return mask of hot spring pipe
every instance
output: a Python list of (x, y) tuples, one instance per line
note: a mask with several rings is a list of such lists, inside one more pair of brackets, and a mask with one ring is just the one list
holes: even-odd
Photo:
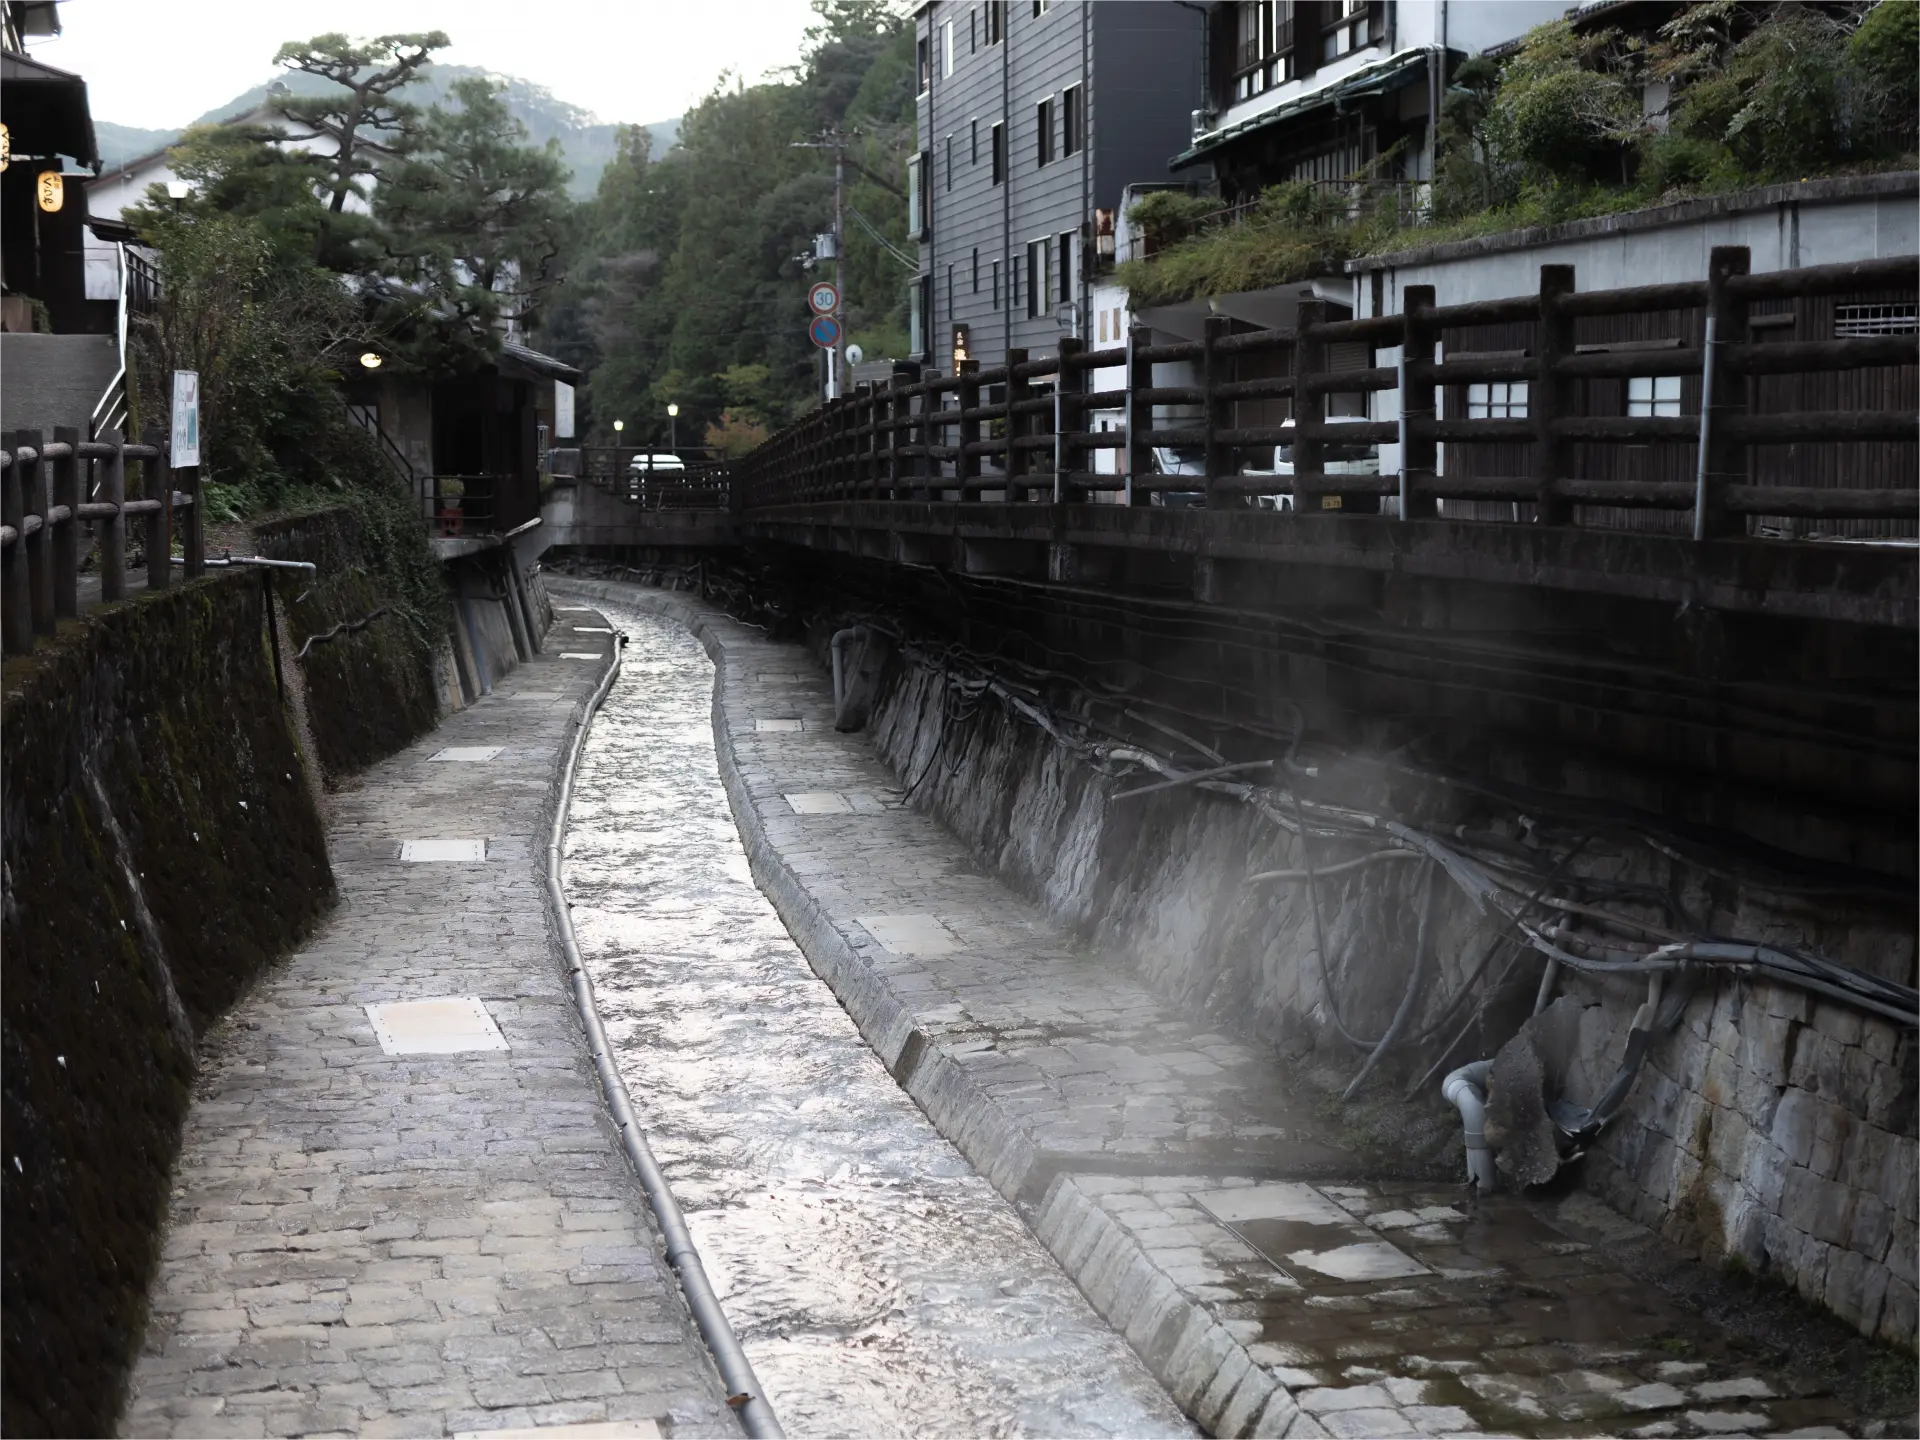
[(844, 703), (845, 691), (845, 671), (844, 652), (846, 645), (859, 636), (859, 627), (848, 627), (838, 631), (832, 636), (830, 644), (836, 721)]
[(1467, 1166), (1470, 1178), (1481, 1194), (1491, 1193), (1496, 1183), (1495, 1167), (1484, 1137), (1485, 1090), (1493, 1061), (1483, 1060), (1455, 1069), (1444, 1079), (1442, 1086), (1443, 1097), (1458, 1108), (1463, 1122)]
[(581, 718), (563, 771), (548, 850), (547, 879), (574, 994), (601, 1085), (627, 1153), (660, 1226), (667, 1253), (697, 1325), (709, 1349), (745, 1433), (754, 1440), (784, 1440), (784, 1433), (711, 1285), (680, 1208), (649, 1145), (615, 1064), (574, 933), (561, 878), (562, 844), (572, 788), (591, 719), (608, 694), (620, 668), (622, 636), (616, 636), (613, 659)]

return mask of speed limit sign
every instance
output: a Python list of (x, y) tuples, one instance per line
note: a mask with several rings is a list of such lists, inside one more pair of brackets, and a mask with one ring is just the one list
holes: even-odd
[(811, 287), (808, 297), (809, 306), (816, 315), (824, 315), (834, 313), (839, 306), (840, 296), (836, 286), (828, 282), (821, 282)]

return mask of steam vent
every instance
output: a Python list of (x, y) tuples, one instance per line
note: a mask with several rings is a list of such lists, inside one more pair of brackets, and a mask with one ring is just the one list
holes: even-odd
[(0, 0), (0, 1434), (153, 1437), (980, 1437), (1916, 1437), (1920, 1424), (1920, 3), (1904, 0), (735, 0), (716, 6), (307, 6), (161, 25), (129, 0)]

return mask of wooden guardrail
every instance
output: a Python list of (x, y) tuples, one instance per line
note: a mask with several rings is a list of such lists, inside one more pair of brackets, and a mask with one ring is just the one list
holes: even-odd
[(173, 471), (164, 442), (82, 441), (79, 429), (62, 426), (47, 443), (38, 430), (13, 431), (0, 455), (0, 645), (7, 654), (31, 654), (37, 635), (52, 635), (59, 620), (77, 616), (82, 525), (94, 525), (103, 601), (121, 600), (125, 593), (127, 523), (142, 519), (148, 589), (159, 590), (169, 585), (174, 541), (180, 539), (185, 576), (196, 579), (204, 570), (204, 526), (197, 466)]
[[(1915, 333), (1757, 344), (1747, 325), (1753, 302), (1855, 292), (1920, 292), (1920, 270), (1912, 256), (1751, 275), (1745, 247), (1715, 248), (1705, 281), (1579, 293), (1571, 266), (1542, 266), (1537, 294), (1439, 307), (1431, 287), (1407, 286), (1402, 313), (1329, 322), (1321, 302), (1302, 300), (1297, 328), (1233, 333), (1227, 319), (1208, 319), (1201, 341), (1156, 345), (1136, 326), (1123, 346), (1093, 352), (1064, 337), (1055, 356), (1032, 361), (1019, 349), (991, 370), (963, 361), (956, 374), (862, 388), (785, 428), (733, 467), (734, 497), (740, 511), (847, 500), (1151, 504), (1155, 495), (1181, 491), (1212, 508), (1246, 507), (1262, 496), (1285, 497), (1295, 511), (1350, 510), (1346, 497), (1375, 512), (1384, 500), (1405, 520), (1438, 515), (1440, 500), (1526, 501), (1538, 523), (1605, 525), (1575, 507), (1646, 508), (1692, 512), (1692, 535), (1703, 539), (1746, 534), (1748, 515), (1914, 521), (1920, 514), (1914, 465), (1897, 466), (1873, 486), (1755, 484), (1748, 470), (1752, 446), (1917, 440), (1916, 408), (1763, 413), (1748, 402), (1751, 379), (1920, 364)], [(1700, 375), (1704, 401), (1693, 415), (1586, 415), (1572, 404), (1575, 380)], [(1576, 318), (1704, 309), (1703, 344), (1580, 354), (1572, 340)], [(1698, 451), (1691, 481), (1595, 478), (1578, 474), (1573, 445), (1691, 444)], [(1526, 418), (1466, 418), (1443, 413), (1438, 387), (1496, 381), (1528, 382)], [(1448, 475), (1437, 446), (1473, 442), (1525, 442), (1533, 458), (1525, 473), (1496, 477)], [(1438, 351), (1442, 330), (1519, 323), (1536, 327), (1528, 353), (1445, 360)], [(1380, 475), (1329, 470), (1328, 446), (1398, 444), (1400, 468)], [(1325, 413), (1328, 395), (1395, 391), (1398, 419), (1337, 421)], [(1238, 448), (1291, 444), (1293, 474), (1237, 473)], [(1206, 460), (1204, 476), (1153, 473), (1155, 447), (1197, 446)], [(1342, 342), (1402, 351), (1396, 365), (1334, 368), (1329, 350)], [(1292, 416), (1286, 424), (1233, 424), (1237, 401), (1287, 400)], [(1156, 385), (1155, 364), (1191, 362), (1199, 384)], [(1114, 427), (1094, 432), (1084, 422), (1091, 411), (1122, 412)], [(1122, 387), (1093, 392), (1091, 376), (1104, 369), (1124, 376)], [(1095, 470), (1088, 458), (1100, 450), (1118, 451), (1113, 472)], [(1267, 357), (1267, 375), (1240, 376), (1247, 357)], [(1170, 405), (1191, 409), (1191, 417), (1154, 419)]]

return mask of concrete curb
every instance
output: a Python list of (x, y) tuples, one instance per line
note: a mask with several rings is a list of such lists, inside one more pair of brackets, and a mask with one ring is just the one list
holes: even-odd
[(1326, 1435), (1232, 1334), (1154, 1265), (1140, 1245), (1082, 1192), (1068, 1173), (1052, 1176), (1042, 1196), (1027, 1194), (1028, 1180), (1043, 1175), (1041, 1151), (916, 1022), (912, 1012), (867, 965), (771, 844), (734, 752), (724, 697), (732, 658), (719, 622), (731, 623), (691, 596), (553, 575), (549, 585), (554, 592), (621, 605), (681, 624), (702, 643), (716, 667), (712, 720), (719, 768), (755, 882), (769, 899), (810, 965), (845, 1007), (861, 1033), (937, 1129), (1010, 1201), (1099, 1314), (1121, 1334), (1183, 1410), (1216, 1435), (1312, 1437)]

